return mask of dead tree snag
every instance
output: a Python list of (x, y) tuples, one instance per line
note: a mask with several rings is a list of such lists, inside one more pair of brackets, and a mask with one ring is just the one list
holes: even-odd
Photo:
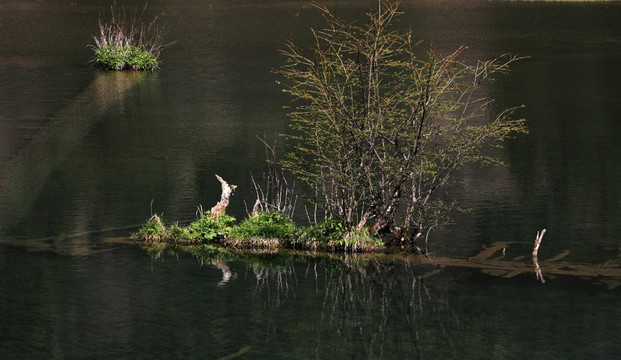
[(218, 180), (221, 184), (222, 190), (221, 198), (219, 202), (211, 209), (211, 218), (214, 219), (218, 218), (220, 215), (224, 215), (227, 207), (229, 203), (229, 198), (233, 193), (237, 186), (235, 185), (230, 185), (218, 175), (215, 175)]

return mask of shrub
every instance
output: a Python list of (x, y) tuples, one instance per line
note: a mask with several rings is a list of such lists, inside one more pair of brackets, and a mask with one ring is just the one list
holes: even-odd
[(508, 65), (518, 58), (509, 55), (468, 65), (459, 58), (465, 46), (446, 56), (437, 55), (430, 50), (427, 56), (419, 57), (418, 43), (414, 41), (411, 31), (401, 32), (393, 27), (393, 20), (398, 14), (398, 2), (380, 0), (377, 8), (368, 14), (368, 23), (361, 25), (348, 23), (336, 17), (327, 7), (314, 3), (327, 22), (327, 28), (313, 32), (315, 39), (310, 55), (290, 42), (282, 52), (287, 61), (280, 71), (284, 78), (284, 90), (298, 103), (290, 112), (292, 132), (286, 136), (293, 144), (283, 167), (294, 175), (315, 194), (316, 204), (322, 206), (327, 214), (342, 219), (347, 227), (355, 226), (358, 231), (371, 224), (376, 234), (400, 233), (400, 240), (415, 240), (424, 230), (443, 223), (454, 204), (444, 204), (435, 194), (444, 187), (455, 170), (465, 164), (499, 163), (497, 159), (482, 152), (485, 147), (498, 144), (510, 135), (525, 131), (524, 121), (511, 119), (516, 107), (504, 110), (488, 119), (490, 100), (483, 98), (482, 83), (492, 79), (493, 75), (507, 70)]

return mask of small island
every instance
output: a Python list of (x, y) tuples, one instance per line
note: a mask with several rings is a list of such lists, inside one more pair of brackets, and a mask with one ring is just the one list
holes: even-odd
[(89, 46), (94, 52), (93, 64), (97, 67), (107, 71), (111, 70), (118, 71), (124, 70), (143, 71), (152, 71), (159, 67), (158, 60), (162, 49), (169, 45), (163, 42), (163, 29), (157, 25), (157, 16), (146, 25), (141, 21), (145, 8), (139, 16), (136, 11), (127, 14), (124, 8), (118, 9), (111, 7), (111, 17), (109, 22), (99, 21), (99, 34), (93, 37), (94, 44)]
[(236, 186), (230, 185), (220, 176), (216, 175), (222, 186), (221, 200), (210, 211), (203, 211), (200, 206), (198, 219), (183, 227), (177, 224), (167, 226), (159, 215), (155, 214), (135, 233), (131, 235), (131, 239), (143, 242), (147, 245), (167, 244), (178, 245), (218, 244), (237, 249), (268, 249), (272, 250), (283, 249), (359, 252), (376, 252), (385, 249), (384, 242), (378, 237), (370, 233), (366, 228), (359, 231), (355, 229), (347, 229), (342, 222), (335, 218), (331, 217), (308, 227), (297, 227), (292, 219), (285, 214), (284, 210), (268, 211), (260, 211), (260, 200), (256, 204), (250, 217), (238, 223), (234, 217), (226, 215), (225, 211)]

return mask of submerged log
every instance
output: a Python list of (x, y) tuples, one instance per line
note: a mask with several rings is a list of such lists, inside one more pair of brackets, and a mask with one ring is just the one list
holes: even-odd
[(221, 198), (219, 202), (211, 209), (211, 218), (214, 219), (218, 218), (220, 215), (224, 215), (227, 207), (229, 203), (229, 198), (233, 193), (237, 186), (235, 185), (230, 185), (218, 175), (215, 175), (218, 180), (221, 184), (222, 190)]
[[(440, 268), (449, 267), (457, 267), (478, 269), (484, 273), (495, 276), (511, 278), (521, 274), (534, 273), (536, 279), (544, 283), (543, 274), (582, 277), (587, 277), (616, 280), (621, 280), (621, 259), (613, 259), (601, 264), (590, 265), (584, 264), (573, 264), (562, 260), (568, 256), (570, 251), (566, 250), (550, 258), (540, 261), (535, 257), (533, 262), (525, 261), (523, 256), (518, 256), (510, 260), (505, 259), (504, 249), (509, 248), (511, 244), (522, 244), (517, 242), (497, 242), (485, 248), (475, 255), (467, 259), (412, 255), (406, 257), (406, 261), (422, 264), (430, 264)], [(621, 285), (621, 282), (614, 282), (607, 285), (611, 288)]]

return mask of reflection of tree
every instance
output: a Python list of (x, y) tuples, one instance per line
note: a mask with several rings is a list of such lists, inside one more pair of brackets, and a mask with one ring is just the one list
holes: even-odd
[[(429, 286), (422, 278), (421, 267), (407, 264), (335, 267), (329, 264), (313, 263), (297, 266), (292, 262), (285, 266), (268, 268), (253, 265), (248, 267), (256, 277), (255, 300), (263, 300), (266, 306), (271, 309), (268, 327), (268, 342), (276, 341), (308, 348), (303, 353), (314, 352), (316, 358), (364, 358), (375, 359), (402, 358), (403, 353), (414, 359), (455, 357), (456, 353), (451, 340), (451, 329), (460, 324), (451, 311), (446, 300), (438, 297), (437, 291)], [(294, 319), (284, 318), (288, 308), (300, 302), (312, 307), (311, 317), (300, 314)], [(292, 358), (296, 358), (296, 354), (286, 354)], [(282, 339), (284, 333), (288, 338)]]
[[(421, 359), (431, 355), (426, 350), (431, 344), (444, 343), (443, 354), (438, 353), (435, 345), (436, 353), (434, 357), (441, 358), (455, 356), (448, 328), (456, 323), (456, 319), (444, 318), (444, 314), (451, 313), (447, 303), (437, 298), (435, 293), (421, 278), (420, 267), (412, 266), (405, 263), (402, 268), (396, 269), (397, 265), (378, 265), (367, 270), (360, 269), (344, 272), (328, 274), (324, 297), (321, 325), (317, 335), (317, 346), (319, 352), (335, 354), (334, 358), (343, 358), (350, 354), (359, 354), (360, 358), (378, 359), (397, 357), (405, 353), (411, 358)], [(336, 338), (341, 344), (333, 344)]]
[(297, 284), (295, 269), (292, 263), (291, 263), (283, 267), (274, 269), (264, 268), (255, 265), (252, 269), (256, 277), (257, 284), (256, 285), (255, 295), (266, 292), (268, 303), (275, 307), (280, 307), (289, 296), (295, 296), (295, 287)]
[[(618, 285), (618, 264), (615, 260), (595, 266), (578, 265), (562, 261), (567, 253), (542, 258), (538, 263), (547, 280), (545, 285), (536, 281), (533, 262), (523, 256), (523, 251), (512, 242), (494, 244), (468, 259), (449, 258), (396, 254), (361, 254), (342, 256), (335, 254), (311, 254), (300, 252), (258, 252), (236, 251), (215, 246), (179, 247), (197, 257), (201, 263), (215, 265), (214, 278), (204, 296), (218, 289), (207, 302), (214, 313), (221, 314), (209, 327), (212, 337), (228, 344), (230, 352), (238, 351), (240, 345), (249, 345), (253, 355), (263, 355), (267, 358), (338, 358), (383, 359), (473, 358), (534, 357), (542, 349), (529, 347), (535, 327), (553, 312), (556, 317), (569, 313), (574, 306), (566, 304), (561, 310), (553, 308), (560, 300), (556, 294), (565, 281), (580, 281), (577, 276), (594, 276), (611, 288)], [(546, 333), (541, 340), (546, 345), (560, 342), (567, 346), (566, 336)], [(592, 320), (587, 312), (575, 318), (579, 324), (590, 324)], [(525, 299), (536, 299), (537, 309), (524, 303)]]
[[(334, 254), (283, 253), (234, 251), (212, 246), (184, 248), (205, 264), (215, 265), (206, 285), (203, 269), (195, 272), (197, 282), (186, 283), (193, 271), (188, 263), (168, 264), (167, 271), (178, 273), (171, 278), (162, 278), (148, 298), (156, 301), (146, 314), (157, 317), (167, 314), (161, 309), (174, 308), (173, 316), (165, 320), (183, 328), (171, 342), (191, 340), (196, 355), (203, 349), (213, 352), (214, 343), (221, 350), (218, 355), (232, 354), (247, 346), (251, 358), (321, 359), (346, 358), (361, 359), (540, 358), (541, 352), (552, 348), (556, 357), (571, 357), (576, 329), (594, 328), (601, 317), (592, 315), (596, 308), (616, 315), (619, 302), (608, 291), (604, 297), (593, 297), (593, 291), (576, 291), (574, 286), (585, 286), (587, 282), (574, 275), (585, 274), (580, 267), (560, 262), (564, 253), (551, 258), (542, 258), (539, 263), (547, 281), (545, 285), (536, 281), (532, 261), (514, 258), (515, 249), (504, 243), (486, 249), (467, 260), (422, 256), (384, 255), (340, 257)], [(603, 338), (619, 326), (613, 320), (591, 334), (591, 338)], [(602, 274), (612, 272), (612, 262), (598, 267)], [(558, 332), (540, 333), (539, 328), (559, 328)], [(572, 271), (574, 276), (553, 277)], [(183, 253), (170, 253), (179, 260)], [(157, 290), (168, 286), (172, 292)], [(207, 334), (207, 342), (198, 334)], [(189, 283), (194, 287), (188, 292), (186, 288)]]

